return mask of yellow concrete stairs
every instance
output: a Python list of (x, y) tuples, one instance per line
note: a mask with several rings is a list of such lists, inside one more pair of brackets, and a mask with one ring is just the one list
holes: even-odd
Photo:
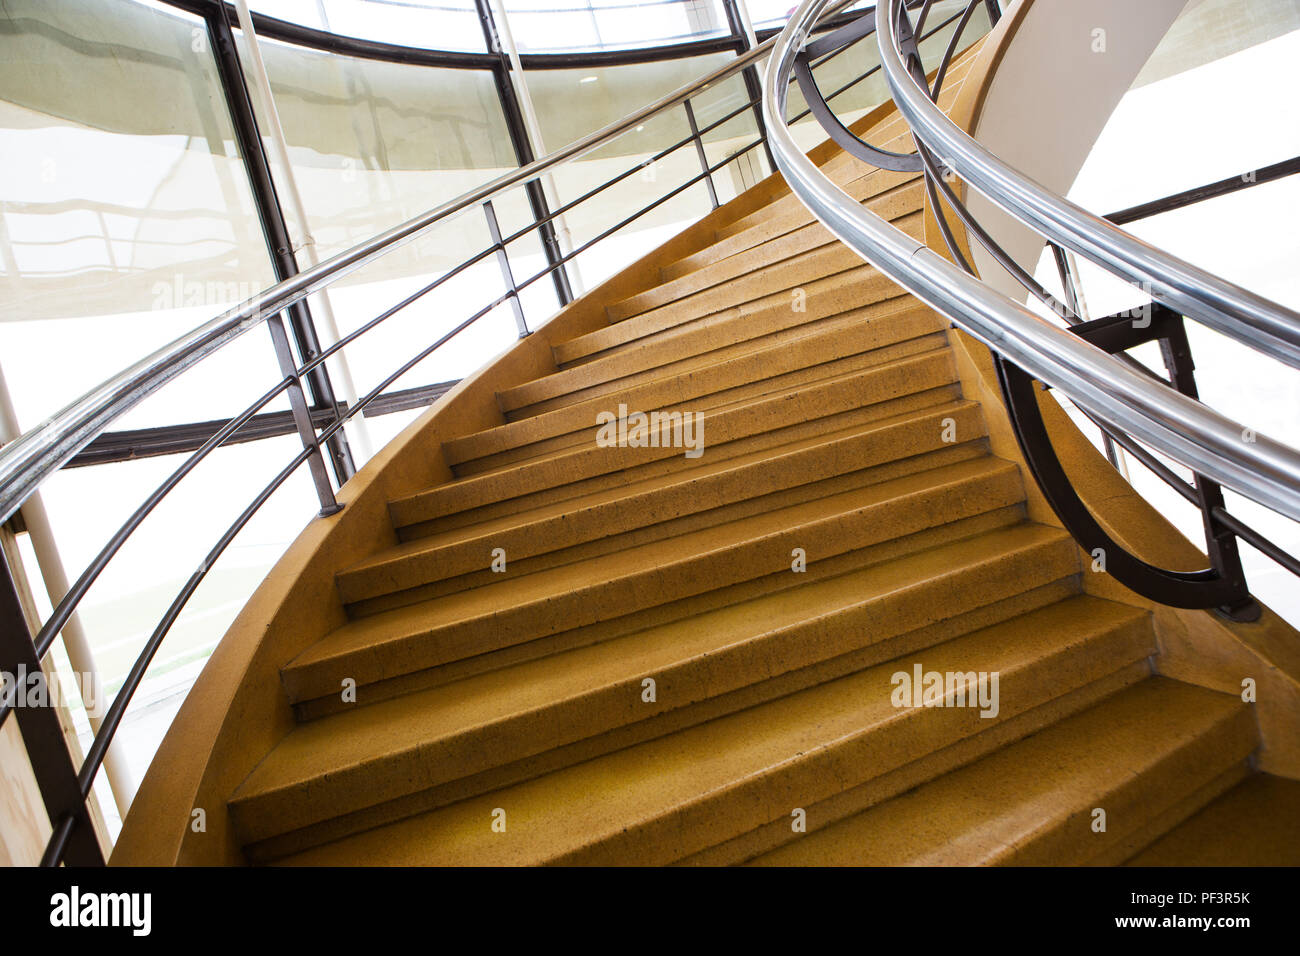
[[(1015, 465), (990, 456), (982, 408), (962, 396), (944, 322), (841, 247), (789, 194), (718, 230), (713, 243), (647, 277), (645, 292), (607, 306), (608, 326), (554, 346), (556, 372), (499, 392), (503, 424), (444, 444), (456, 479), (390, 503), (401, 544), (337, 573), (350, 620), (285, 666), (281, 679), (300, 722), (239, 787), (229, 806), (249, 861), (294, 864), (1112, 863), (1146, 852), (1178, 858), (1182, 827), (1199, 828), (1222, 796), (1247, 799), (1262, 785), (1297, 804), (1287, 784), (1252, 775), (1248, 761), (1259, 740), (1252, 710), (1235, 698), (1154, 675), (1156, 643), (1148, 612), (1082, 594), (1078, 549), (1062, 531), (1026, 521), (1024, 479)], [(704, 454), (689, 458), (682, 447), (599, 447), (595, 417), (622, 404), (631, 410), (702, 414)], [(840, 157), (826, 166), (855, 197), (919, 236), (923, 193), (913, 175), (871, 170)], [(997, 708), (895, 705), (896, 675), (921, 672), (998, 675)]]

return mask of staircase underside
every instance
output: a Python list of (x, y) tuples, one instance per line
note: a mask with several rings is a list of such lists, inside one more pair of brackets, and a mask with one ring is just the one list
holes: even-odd
[[(555, 371), (499, 391), (501, 423), (442, 445), (455, 478), (389, 503), (400, 544), (338, 571), (337, 586), (350, 618), (287, 664), (281, 680), (299, 723), (240, 785), (229, 804), (238, 838), (250, 862), (296, 864), (1058, 864), (1300, 861), (1296, 783), (1254, 774), (1250, 761), (1259, 741), (1254, 712), (1237, 698), (1156, 675), (1156, 639), (1148, 611), (1084, 594), (1078, 549), (1063, 531), (1028, 521), (1020, 468), (991, 456), (984, 409), (962, 395), (945, 322), (841, 246), (790, 193), (717, 229), (711, 244), (648, 275), (644, 292), (606, 305), (607, 326), (554, 345)], [(920, 239), (923, 231), (921, 182), (911, 174), (872, 170), (841, 154), (823, 167), (854, 197)], [(691, 458), (681, 446), (600, 447), (597, 415), (626, 409), (703, 415), (703, 454)], [(921, 673), (998, 677), (994, 707), (898, 705), (899, 676)], [(889, 117), (869, 138), (906, 150), (901, 122)], [(944, 88), (949, 100), (961, 89), (962, 62)]]

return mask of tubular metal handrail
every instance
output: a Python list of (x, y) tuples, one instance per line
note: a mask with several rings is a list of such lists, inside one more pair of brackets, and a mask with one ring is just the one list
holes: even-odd
[[(34, 673), (83, 598), (121, 548), (162, 501), (214, 450), (231, 442), (275, 400), (286, 395), (302, 447), (228, 526), (191, 574), (145, 642), (108, 709), (80, 766), (75, 765), (51, 710), (25, 711), (19, 722), (54, 831), (42, 862), (103, 863), (85, 805), (111, 742), (160, 645), (216, 561), (256, 513), (303, 464), (310, 465), (323, 515), (339, 510), (320, 450), (340, 435), (345, 425), (403, 376), (464, 330), (507, 302), (513, 304), (521, 335), (529, 333), (519, 303), (520, 291), (692, 185), (709, 182), (712, 174), (768, 140), (760, 120), (755, 140), (713, 164), (696, 148), (702, 172), (666, 190), (665, 194), (518, 283), (508, 262), (507, 245), (636, 172), (640, 163), (551, 212), (535, 210), (530, 224), (503, 238), (492, 207), (493, 198), (515, 187), (526, 187), (548, 171), (600, 147), (649, 118), (683, 104), (767, 55), (778, 38), (774, 38), (626, 117), (543, 158), (497, 178), (269, 288), (179, 338), (105, 382), (45, 422), (0, 449), (0, 521), (15, 513), (40, 485), (118, 417), (246, 331), (263, 322), (267, 323), (278, 363), (279, 381), (203, 441), (141, 504), (89, 562), (34, 634), (24, 617), (12, 568), (0, 561), (0, 666), (16, 659)], [(482, 208), (493, 242), (323, 349), (311, 348), (295, 359), (285, 327), (285, 309), (474, 206)], [(336, 406), (323, 423), (306, 404), (302, 381), (328, 358), (426, 294), (494, 255), (502, 269), (504, 292), (423, 347), (346, 408)], [(702, 135), (759, 106), (758, 93), (751, 90), (744, 104), (703, 126), (692, 124), (691, 134), (655, 154), (654, 161), (700, 141)], [(833, 98), (881, 69), (878, 64), (861, 71), (827, 98)], [(0, 725), (17, 707), (7, 698), (0, 701)], [(816, 59), (817, 66), (844, 52), (845, 46)], [(957, 18), (951, 16), (925, 35), (936, 35)], [(853, 0), (835, 0), (834, 9), (848, 6)], [(710, 190), (711, 205), (718, 206), (717, 192)]]
[[(164, 384), (261, 322), (382, 256), (404, 246), (435, 225), (540, 176), (603, 145), (654, 116), (692, 98), (765, 57), (779, 38), (773, 37), (748, 52), (625, 117), (527, 165), (517, 168), (276, 284), (178, 338), (103, 383), (0, 450), (0, 523), (8, 519), (33, 492), (100, 432)], [(852, 0), (836, 0), (837, 8)]]
[(1300, 314), (1227, 281), (1147, 243), (1050, 190), (1005, 163), (952, 122), (914, 80), (900, 54), (897, 33), (898, 0), (881, 0), (881, 9), (889, 11), (879, 22), (878, 39), (885, 76), (901, 114), (923, 142), (966, 182), (1020, 221), (1143, 289), (1149, 286), (1154, 297), (1224, 334), (1300, 369)]
[[(797, 56), (819, 19), (832, 7), (833, 0), (803, 0), (779, 37), (763, 81), (763, 111), (773, 155), (791, 188), (829, 229), (862, 257), (992, 349), (1043, 382), (1057, 388), (1087, 412), (1201, 474), (1293, 519), (1300, 519), (1300, 452), (1251, 430), (1151, 378), (990, 287), (855, 202), (800, 152), (786, 125), (787, 88)], [(1283, 360), (1300, 357), (1300, 316), (1161, 253), (1046, 191), (991, 157), (947, 118), (919, 87), (899, 51), (897, 21), (901, 0), (881, 0), (877, 22), (882, 65), (900, 108), (922, 144), (934, 133), (942, 159), (997, 200), (1006, 190), (1006, 205), (1054, 240), (1059, 229), (1063, 243), (1125, 275), (1147, 280), (1186, 314)]]

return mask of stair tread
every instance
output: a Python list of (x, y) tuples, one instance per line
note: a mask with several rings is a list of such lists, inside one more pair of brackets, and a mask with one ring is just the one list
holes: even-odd
[(1263, 774), (1255, 774), (1215, 800), (1127, 861), (1128, 866), (1300, 866), (1300, 781)]
[[(400, 636), (419, 636), (472, 619), (501, 619), (503, 609), (520, 612), (529, 607), (541, 615), (554, 611), (559, 598), (587, 593), (621, 577), (659, 577), (670, 564), (693, 567), (746, 542), (784, 540), (794, 528), (846, 521), (865, 510), (899, 502), (907, 496), (954, 498), (963, 487), (983, 487), (988, 481), (1020, 480), (1017, 467), (999, 459), (986, 458), (951, 465), (695, 532), (630, 548), (616, 553), (504, 579), (492, 585), (449, 594), (437, 599), (352, 620), (302, 652), (285, 670), (290, 671), (352, 653), (382, 647)], [(782, 557), (774, 546), (771, 555), (788, 565), (788, 548)], [(591, 605), (584, 613), (595, 613), (599, 608)]]
[[(966, 539), (829, 579), (816, 581), (604, 642), (472, 677), (455, 683), (330, 716), (297, 727), (241, 786), (233, 802), (251, 801), (322, 777), (380, 762), (393, 752), (426, 748), (430, 765), (437, 765), (439, 742), (480, 731), (494, 723), (540, 715), (564, 702), (593, 698), (602, 688), (633, 687), (634, 697), (644, 676), (662, 675), (685, 662), (709, 668), (727, 650), (850, 608), (922, 591), (946, 593), (960, 576), (1014, 555), (1040, 560), (1049, 549), (1063, 554), (1065, 563), (1075, 560), (1069, 536), (1058, 529), (1026, 523), (1006, 530)], [(931, 603), (920, 626), (949, 617), (949, 609), (942, 603)], [(367, 787), (372, 778), (362, 778), (357, 785)]]
[[(983, 729), (977, 712), (920, 708), (895, 708), (890, 701), (890, 674), (912, 666), (911, 657), (874, 668), (470, 800), (361, 833), (285, 859), (286, 863), (327, 863), (344, 859), (358, 863), (487, 865), (570, 861), (590, 842), (615, 840), (646, 822), (664, 820), (681, 810), (769, 775), (782, 776), (791, 769), (834, 788), (833, 767), (863, 746), (877, 749), (881, 769), (916, 757), (909, 730), (924, 721), (950, 720), (968, 734)], [(1014, 679), (1028, 687), (1041, 667), (1120, 666), (1142, 650), (1126, 646), (1103, 659), (1097, 637), (1146, 618), (1144, 611), (1088, 597), (1079, 597), (925, 651), (917, 659), (942, 671), (998, 670), (1005, 683)], [(805, 795), (785, 792), (778, 784), (769, 798), (775, 805), (802, 805)], [(507, 834), (491, 832), (492, 809), (507, 809)], [(875, 762), (853, 761), (861, 775), (875, 772)]]
[[(790, 293), (817, 278), (825, 278), (860, 267), (862, 259), (849, 248), (837, 243), (830, 243), (763, 266), (720, 287), (710, 287), (657, 306), (557, 346), (555, 355), (564, 363), (668, 331), (707, 317), (726, 315), (745, 305), (783, 300), (788, 310)], [(894, 226), (916, 238), (922, 236), (923, 214), (918, 210), (895, 221)]]
[[(652, 288), (607, 306), (606, 313), (611, 320), (616, 322), (709, 289), (784, 261), (794, 256), (834, 244), (839, 240), (820, 222), (812, 222), (770, 237), (759, 243), (729, 255), (724, 255), (699, 264), (690, 272), (661, 282)], [(918, 180), (887, 188), (883, 193), (869, 198), (863, 205), (890, 221), (915, 213), (923, 204), (924, 191)]]
[[(1241, 702), (1234, 697), (1155, 676), (1099, 704), (953, 772), (842, 821), (811, 832), (753, 862), (766, 865), (983, 865), (1000, 862), (1054, 827), (1071, 826), (1101, 842), (1101, 836), (1091, 831), (1093, 808), (1111, 806), (1110, 795), (1198, 739), (1236, 719), (1238, 729), (1251, 726)], [(1245, 753), (1236, 748), (1222, 755), (1225, 764), (1240, 761)], [(1112, 818), (1107, 826), (1118, 827), (1123, 821)]]
[[(733, 439), (778, 431), (795, 424), (952, 384), (955, 377), (952, 355), (947, 348), (938, 348), (879, 365), (846, 371), (806, 386), (758, 395), (707, 416), (705, 440), (711, 456)], [(642, 463), (672, 458), (687, 462), (681, 448), (600, 448), (593, 443), (554, 449), (543, 455), (454, 480), (390, 502), (390, 509), (419, 511), (421, 521), (488, 502), (500, 502), (586, 478), (626, 470)]]
[[(872, 318), (855, 310), (838, 321), (808, 329), (801, 335), (775, 344), (757, 340), (724, 355), (710, 352), (644, 372), (627, 379), (596, 381), (577, 391), (582, 395), (560, 406), (445, 442), (444, 447), (449, 461), (454, 464), (572, 432), (578, 428), (591, 427), (595, 413), (625, 400), (632, 409), (649, 410), (688, 403), (703, 408), (718, 404), (720, 393), (809, 369), (834, 359), (822, 357), (847, 358), (925, 338), (947, 328), (947, 323), (923, 307), (904, 313)], [(649, 404), (639, 398), (649, 396)]]
[(801, 335), (806, 327), (826, 322), (837, 315), (864, 310), (881, 313), (901, 309), (915, 309), (918, 304), (869, 266), (861, 265), (835, 275), (811, 280), (803, 287), (808, 295), (806, 311), (794, 312), (787, 297), (769, 297), (607, 348), (579, 364), (566, 365), (547, 375), (506, 388), (497, 395), (505, 412), (513, 414), (613, 381), (656, 373), (673, 364), (701, 360), (711, 354), (728, 354), (756, 344), (761, 345)]
[[(918, 422), (942, 419), (978, 409), (977, 403), (962, 400), (820, 433), (770, 448), (716, 460), (700, 458), (700, 465), (656, 475), (628, 484), (617, 485), (421, 537), (389, 547), (350, 566), (342, 574), (379, 568), (398, 561), (475, 541), (484, 541), (484, 563), (491, 550), (486, 544), (494, 537), (546, 522), (572, 522), (577, 515), (595, 509), (639, 503), (647, 519), (666, 520), (683, 512), (655, 513), (653, 496), (667, 491), (694, 488), (741, 473), (780, 468), (786, 460), (812, 450), (835, 448), (855, 438), (864, 440), (889, 434)], [(837, 474), (881, 463), (886, 459), (843, 460)], [(519, 557), (551, 549), (552, 540), (531, 542), (534, 547)], [(782, 487), (803, 482), (792, 476)], [(763, 492), (749, 487), (748, 492), (756, 495)]]

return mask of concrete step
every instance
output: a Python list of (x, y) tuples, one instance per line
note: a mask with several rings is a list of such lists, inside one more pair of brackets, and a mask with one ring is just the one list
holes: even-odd
[[(733, 226), (720, 232), (720, 236), (712, 245), (663, 267), (660, 272), (661, 282), (671, 282), (698, 270), (806, 227), (815, 221), (801, 202), (798, 209), (789, 209), (779, 213), (765, 209), (764, 215), (744, 221), (743, 227)], [(868, 203), (886, 192), (919, 180), (918, 173), (873, 170), (841, 186), (848, 195), (859, 202)], [(899, 137), (888, 148), (901, 147), (906, 139)], [(878, 215), (884, 214), (872, 206)]]
[[(705, 262), (698, 262), (695, 269), (629, 298), (606, 306), (606, 315), (611, 323), (616, 323), (727, 283), (743, 279), (795, 256), (837, 243), (837, 239), (818, 221), (773, 237), (730, 255), (720, 255)], [(890, 188), (868, 199), (864, 204), (869, 211), (890, 221), (900, 220), (921, 210), (924, 200), (924, 188), (918, 179)]]
[[(600, 354), (611, 348), (687, 325), (710, 316), (725, 314), (741, 305), (766, 298), (765, 307), (780, 304), (793, 313), (795, 304), (801, 301), (798, 293), (813, 281), (845, 272), (861, 265), (861, 257), (841, 243), (835, 242), (790, 256), (718, 285), (695, 292), (638, 313), (610, 326), (556, 345), (554, 349), (557, 362), (562, 366)], [(896, 227), (919, 240), (923, 231), (922, 215), (918, 210), (894, 221)]]
[(1300, 866), (1300, 781), (1254, 773), (1218, 797), (1128, 860), (1128, 865), (1149, 867), (1174, 866), (1231, 867), (1242, 866)]
[(389, 509), (395, 524), (400, 527), (428, 521), (453, 513), (519, 498), (600, 476), (619, 473), (635, 481), (635, 468), (670, 459), (672, 468), (693, 467), (702, 457), (727, 457), (743, 448), (738, 444), (734, 452), (725, 446), (763, 434), (773, 435), (773, 445), (796, 439), (795, 434), (785, 438), (776, 433), (824, 420), (815, 430), (829, 430), (838, 427), (833, 416), (875, 406), (881, 418), (907, 411), (889, 403), (956, 384), (956, 373), (951, 353), (942, 348), (878, 366), (857, 370), (789, 392), (759, 396), (708, 415), (703, 422), (703, 455), (687, 459), (685, 448), (673, 444), (671, 435), (657, 447), (599, 446), (593, 441), (438, 486), (392, 501)]
[[(1077, 574), (1079, 558), (1069, 537), (1054, 529), (1024, 524), (1006, 531), (957, 542), (891, 562), (606, 641), (366, 707), (357, 707), (301, 726), (275, 750), (241, 788), (235, 802), (246, 839), (259, 840), (452, 782), (456, 776), (471, 776), (634, 723), (699, 705), (788, 673), (875, 648), (877, 654), (897, 653), (896, 637), (933, 630), (942, 621), (962, 631), (961, 618), (1002, 600)], [(647, 677), (657, 681), (657, 701), (641, 701), (642, 683)]]
[(789, 295), (771, 296), (638, 340), (622, 334), (628, 341), (616, 341), (598, 357), (499, 392), (498, 401), (508, 422), (543, 413), (626, 384), (632, 384), (705, 362), (721, 360), (756, 349), (795, 341), (804, 336), (850, 320), (859, 322), (916, 311), (919, 305), (871, 267), (863, 266), (802, 286), (805, 297), (797, 302)]
[(1161, 678), (1152, 678), (1064, 721), (942, 777), (845, 820), (825, 825), (809, 817), (807, 835), (793, 835), (787, 845), (754, 861), (761, 865), (1079, 865), (1094, 860), (1157, 823), (1162, 811), (1227, 770), (1242, 765), (1258, 743), (1253, 715), (1237, 698)]
[(919, 308), (909, 313), (892, 315), (887, 321), (864, 318), (836, 323), (790, 342), (751, 349), (724, 359), (709, 356), (643, 377), (637, 382), (589, 390), (585, 399), (569, 402), (554, 410), (445, 442), (444, 455), (459, 477), (479, 473), (561, 447), (592, 441), (602, 415), (619, 414), (622, 405), (630, 412), (689, 410), (703, 412), (728, 407), (768, 394), (796, 389), (850, 372), (876, 366), (947, 346), (945, 322), (927, 309)]
[[(445, 807), (360, 833), (285, 859), (291, 864), (502, 865), (552, 863), (653, 865), (673, 862), (776, 820), (790, 818), (791, 812), (939, 751), (1142, 662), (1155, 648), (1146, 613), (1091, 598), (1075, 598), (941, 645), (690, 728)], [(998, 673), (998, 714), (982, 717), (979, 707), (898, 707), (891, 700), (895, 673), (912, 673), (916, 666), (945, 673)], [(504, 833), (492, 828), (504, 816)]]
[(849, 492), (600, 557), (524, 575), (503, 574), (497, 583), (359, 618), (338, 629), (300, 654), (281, 674), (291, 701), (338, 693), (342, 679), (351, 678), (359, 686), (393, 675), (422, 669), (639, 610), (679, 598), (790, 568), (793, 548), (804, 548), (812, 560), (862, 548), (1023, 501), (1023, 488), (1017, 468), (995, 459), (977, 459)]
[(765, 509), (780, 505), (779, 493), (929, 454), (956, 442), (944, 441), (949, 429), (964, 442), (981, 440), (986, 433), (978, 405), (964, 401), (881, 422), (874, 422), (739, 457), (710, 462), (627, 486), (618, 486), (575, 499), (412, 540), (379, 553), (339, 573), (339, 587), (346, 600), (359, 600), (416, 576), (424, 583), (489, 569), (495, 548), (504, 551), (508, 566), (528, 558), (559, 552), (600, 538), (620, 536), (620, 543), (631, 543), (626, 534), (653, 525), (678, 524), (686, 517), (732, 507), (753, 498), (766, 498)]

